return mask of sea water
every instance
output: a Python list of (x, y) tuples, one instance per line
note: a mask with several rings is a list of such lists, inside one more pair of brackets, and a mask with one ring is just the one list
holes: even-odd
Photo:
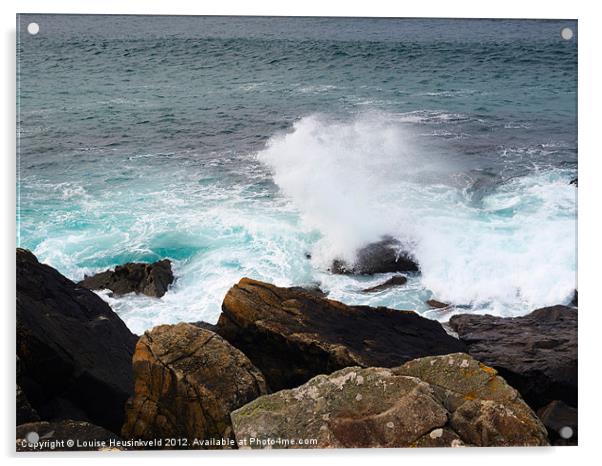
[[(18, 19), (18, 92), (17, 243), (73, 280), (130, 261), (172, 260), (176, 281), (163, 299), (132, 295), (118, 298), (99, 292), (136, 334), (161, 323), (217, 320), (225, 292), (244, 276), (284, 286), (317, 285), (341, 302), (412, 310), (443, 321), (456, 311), (518, 316), (538, 307), (569, 302), (576, 287), (576, 187), (570, 183), (577, 171), (577, 25), (574, 21), (317, 18), (98, 16), (21, 15)], [(356, 249), (387, 235), (395, 236), (405, 243), (422, 269), (404, 286), (369, 295), (360, 290), (385, 281), (391, 274), (359, 277), (331, 275), (327, 269), (334, 258), (353, 260)], [(430, 310), (425, 301), (432, 298), (455, 305), (447, 311)], [(35, 20), (41, 27), (37, 36), (27, 35), (26, 25)], [(571, 27), (576, 34), (569, 42), (560, 37), (562, 27)]]

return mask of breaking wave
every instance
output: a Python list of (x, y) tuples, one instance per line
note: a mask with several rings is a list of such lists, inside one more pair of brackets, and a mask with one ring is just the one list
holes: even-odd
[[(527, 309), (564, 302), (570, 297), (576, 285), (576, 195), (574, 186), (568, 184), (569, 172), (559, 169), (533, 170), (507, 180), (502, 179), (482, 193), (474, 192), (480, 184), (471, 173), (463, 172), (462, 154), (438, 153), (422, 146), (412, 127), (389, 115), (366, 114), (347, 121), (336, 121), (320, 115), (307, 116), (296, 122), (291, 132), (273, 137), (257, 158), (269, 167), (278, 186), (300, 212), (304, 223), (320, 232), (321, 238), (313, 245), (312, 260), (316, 267), (325, 269), (336, 256), (352, 260), (356, 249), (385, 235), (392, 235), (404, 242), (421, 265), (419, 283), (439, 299), (507, 315), (522, 314)], [(322, 279), (335, 295), (342, 296), (348, 287), (340, 278), (324, 275)]]

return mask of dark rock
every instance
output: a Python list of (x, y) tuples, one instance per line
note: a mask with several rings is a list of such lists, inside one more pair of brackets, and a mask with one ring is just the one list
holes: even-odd
[(578, 292), (576, 289), (574, 292), (574, 296), (570, 304), (573, 306), (577, 307), (578, 305)]
[(570, 182), (571, 185), (575, 185), (577, 188), (578, 184), (578, 179), (577, 177), (573, 179)]
[(238, 284), (231, 288), (225, 297), (218, 323), (218, 333), (246, 354), (255, 365), (262, 371), (273, 390), (298, 386), (316, 375), (329, 373), (347, 366), (374, 366), (393, 367), (418, 357), (462, 351), (466, 348), (460, 341), (448, 335), (438, 322), (424, 318), (413, 312), (363, 306), (347, 306), (339, 302), (323, 298), (303, 290), (278, 287), (244, 277)]
[(328, 296), (328, 293), (324, 291), (318, 286), (314, 286), (307, 286), (299, 287), (297, 286), (289, 288), (292, 290), (311, 293), (324, 298)]
[(425, 303), (431, 307), (431, 308), (442, 309), (446, 308), (450, 306), (449, 304), (432, 299), (429, 300)]
[(40, 417), (36, 411), (30, 404), (25, 393), (24, 393), (18, 384), (16, 387), (16, 421), (17, 425), (29, 422), (39, 421)]
[[(40, 418), (36, 410), (30, 404), (25, 393), (17, 383), (16, 388), (16, 423), (17, 425), (29, 422), (39, 421)], [(21, 379), (21, 366), (19, 358), (17, 354), (16, 361), (16, 375), (17, 381)]]
[(457, 332), (456, 332), (450, 327), (449, 322), (441, 322), (441, 324), (445, 331), (451, 336), (457, 339), (459, 339)]
[(552, 445), (578, 445), (578, 413), (576, 409), (558, 400), (555, 400), (550, 403), (538, 411), (538, 415), (548, 431), (550, 441)]
[(169, 438), (188, 439), (190, 448), (195, 448), (193, 440), (233, 439), (229, 413), (259, 396), (267, 393), (267, 387), (263, 376), (244, 354), (213, 332), (183, 323), (177, 325), (161, 325), (145, 333), (138, 342), (133, 360), (135, 379), (135, 395), (128, 405), (122, 433), (124, 438), (149, 440)]
[(382, 240), (368, 245), (360, 249), (357, 253), (357, 257), (355, 263), (350, 265), (341, 260), (334, 260), (330, 270), (334, 274), (369, 274), (419, 271), (418, 265), (404, 248), (403, 244), (399, 241), (386, 235)]
[(483, 365), (466, 354), (457, 353), (448, 355), (417, 359), (393, 369), (349, 367), (328, 375), (319, 375), (300, 387), (263, 396), (233, 412), (231, 416), (236, 439), (250, 448), (266, 448), (262, 443), (271, 439), (316, 439), (312, 444), (276, 444), (270, 448), (302, 448), (443, 447), (471, 445), (476, 446), (532, 446), (547, 445), (547, 436), (543, 424), (514, 390), (493, 369)]
[(458, 334), (460, 339), (466, 343), (470, 354), (484, 363), (494, 367), (513, 387), (517, 388), (527, 402), (536, 409), (554, 400), (561, 400), (573, 406), (577, 404), (577, 313), (576, 309), (564, 306), (554, 306), (536, 310), (525, 316), (513, 318), (505, 318), (488, 315), (472, 315), (466, 314), (453, 316), (450, 320), (450, 325)]
[(94, 290), (109, 289), (116, 295), (121, 295), (133, 292), (143, 294), (154, 297), (161, 297), (167, 292), (169, 285), (173, 283), (174, 279), (171, 267), (171, 262), (166, 259), (151, 264), (139, 263), (128, 263), (116, 267), (114, 271), (108, 270), (91, 276), (87, 276), (77, 285)]
[(201, 321), (197, 321), (199, 322), (194, 322), (190, 323), (190, 324), (202, 329), (208, 330), (212, 332), (217, 333), (218, 329), (217, 325), (211, 324), (207, 322)]
[[(16, 431), (16, 445), (17, 451), (91, 451), (118, 449), (111, 445), (111, 441), (117, 442), (121, 439), (111, 432), (101, 427), (86, 422), (69, 420), (54, 422), (35, 422), (18, 425)], [(39, 440), (35, 443), (30, 443), (36, 433)], [(72, 446), (66, 445), (69, 440), (78, 442)]]
[(81, 408), (69, 399), (67, 399), (57, 396), (49, 400), (40, 408), (41, 419), (57, 421), (61, 420), (90, 421), (88, 414)]
[(67, 401), (93, 422), (117, 433), (122, 425), (124, 404), (133, 390), (133, 381), (131, 361), (136, 338), (103, 300), (91, 291), (79, 287), (51, 267), (39, 263), (33, 254), (27, 250), (17, 249), (17, 349), (19, 373), (17, 381), (32, 406), (44, 420), (64, 419), (72, 413), (56, 412), (56, 408)]
[(364, 292), (377, 292), (385, 290), (394, 287), (403, 285), (407, 282), (407, 278), (401, 275), (397, 275), (378, 285), (373, 287), (362, 290)]

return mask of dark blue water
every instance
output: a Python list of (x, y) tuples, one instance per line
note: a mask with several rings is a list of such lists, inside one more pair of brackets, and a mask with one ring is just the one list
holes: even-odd
[[(137, 297), (109, 301), (135, 332), (166, 321), (216, 319), (225, 291), (243, 275), (284, 285), (318, 283), (341, 301), (415, 309), (435, 318), (448, 318), (427, 310), (424, 301), (431, 296), (480, 311), (517, 315), (537, 306), (566, 301), (575, 287), (576, 253), (576, 189), (567, 182), (576, 175), (577, 25), (574, 21), (177, 17), (21, 15), (18, 49), (19, 192), (18, 219), (19, 243), (73, 279), (130, 260), (152, 261), (166, 256), (174, 260), (178, 282), (162, 301)], [(332, 257), (352, 257), (356, 248), (385, 234), (397, 236), (411, 247), (423, 270), (405, 288), (368, 296), (358, 291), (387, 277), (333, 277), (325, 271)], [(568, 42), (559, 37), (562, 27), (572, 27), (576, 36)], [(25, 26), (33, 20), (40, 24), (40, 33), (30, 37)]]

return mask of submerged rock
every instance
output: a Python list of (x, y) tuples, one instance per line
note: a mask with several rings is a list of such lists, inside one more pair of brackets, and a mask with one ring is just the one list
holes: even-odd
[(498, 370), (503, 377), (520, 392), (525, 400), (536, 409), (554, 400), (561, 400), (572, 406), (576, 406), (577, 400), (577, 309), (560, 305), (536, 310), (525, 316), (513, 318), (505, 318), (488, 315), (474, 315), (466, 314), (453, 316), (450, 320), (450, 325), (467, 345), (469, 353), (474, 357)]
[(336, 274), (369, 274), (402, 272), (419, 271), (418, 265), (404, 248), (400, 241), (387, 235), (382, 240), (368, 245), (360, 249), (357, 253), (357, 257), (355, 263), (349, 264), (341, 260), (337, 260), (333, 261), (330, 271)]
[(438, 322), (424, 318), (413, 312), (363, 306), (348, 306), (336, 301), (327, 299), (298, 288), (283, 288), (246, 278), (229, 290), (223, 301), (222, 310), (217, 326), (219, 334), (245, 353), (262, 372), (273, 390), (298, 386), (318, 374), (330, 373), (347, 366), (376, 366), (393, 367), (418, 357), (462, 351), (466, 348), (460, 341), (448, 335)]
[(444, 309), (450, 306), (449, 304), (432, 299), (429, 300), (425, 303), (431, 307), (431, 308), (440, 309)]
[(383, 291), (390, 288), (403, 285), (407, 282), (407, 278), (401, 275), (397, 275), (378, 285), (373, 287), (362, 290), (364, 292), (376, 292)]
[[(328, 375), (319, 375), (300, 387), (263, 396), (233, 412), (231, 416), (236, 439), (247, 448), (296, 448), (443, 447), (468, 445), (483, 446), (538, 446), (547, 444), (547, 435), (543, 425), (514, 389), (496, 374), (495, 370), (481, 364), (466, 354), (456, 353), (451, 355), (422, 358), (393, 369), (349, 367)], [(284, 439), (290, 442), (270, 443), (275, 439)], [(310, 441), (298, 442), (299, 438)]]
[[(121, 440), (115, 434), (101, 427), (82, 421), (65, 420), (56, 422), (32, 422), (17, 426), (16, 433), (16, 451), (92, 451), (116, 449), (110, 445), (111, 440), (116, 441)], [(78, 442), (68, 446), (68, 441)]]
[(103, 300), (94, 293), (78, 286), (51, 267), (40, 263), (32, 253), (23, 249), (17, 249), (17, 320), (17, 351), (19, 371), (17, 381), (31, 405), (43, 420), (57, 420), (71, 418), (75, 411), (80, 419), (87, 420), (118, 433), (123, 421), (123, 411), (125, 403), (133, 390), (131, 359), (137, 338)]
[(128, 404), (122, 434), (125, 439), (145, 439), (184, 438), (189, 440), (188, 447), (203, 448), (192, 444), (194, 440), (233, 439), (229, 414), (233, 410), (268, 392), (263, 374), (243, 354), (214, 332), (188, 324), (182, 323), (177, 325), (161, 325), (145, 333), (138, 342), (133, 360), (135, 379), (135, 395)]
[(555, 400), (550, 403), (538, 411), (538, 415), (548, 432), (550, 440), (553, 445), (578, 445), (578, 413), (576, 409), (558, 400)]
[(578, 179), (577, 177), (573, 179), (570, 182), (571, 185), (575, 185), (577, 188), (578, 184)]
[(151, 264), (139, 263), (128, 263), (115, 267), (114, 271), (108, 270), (91, 276), (87, 276), (77, 285), (94, 290), (109, 289), (116, 295), (121, 295), (133, 292), (140, 293), (153, 297), (161, 297), (167, 292), (169, 285), (173, 283), (174, 279), (171, 267), (171, 261), (165, 259)]

